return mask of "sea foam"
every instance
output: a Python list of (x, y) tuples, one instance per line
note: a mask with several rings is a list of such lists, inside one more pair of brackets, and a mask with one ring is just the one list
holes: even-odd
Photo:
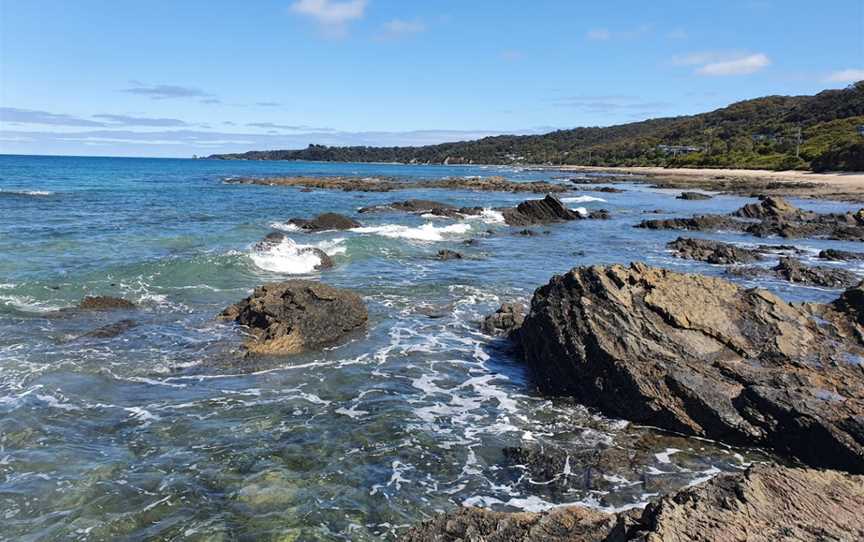
[(379, 235), (391, 238), (402, 238), (412, 240), (433, 242), (442, 241), (447, 237), (466, 233), (471, 230), (470, 224), (460, 223), (439, 227), (431, 223), (427, 223), (417, 227), (412, 227), (403, 225), (387, 224), (379, 226), (375, 226), (354, 228), (351, 231), (359, 233), (366, 233)]
[(316, 267), (321, 264), (321, 258), (316, 254), (308, 249), (317, 248), (329, 255), (343, 254), (348, 249), (343, 245), (344, 239), (339, 238), (312, 245), (299, 244), (286, 236), (280, 243), (264, 248), (253, 248), (249, 256), (256, 266), (267, 271), (288, 274), (306, 274), (313, 273)]

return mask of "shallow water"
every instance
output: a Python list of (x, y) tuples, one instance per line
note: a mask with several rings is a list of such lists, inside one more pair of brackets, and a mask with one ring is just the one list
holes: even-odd
[[(395, 538), (402, 528), (437, 511), (468, 503), (503, 510), (537, 510), (574, 501), (605, 509), (640, 506), (654, 495), (742, 467), (765, 456), (610, 420), (571, 403), (537, 396), (524, 369), (501, 344), (477, 331), (477, 321), (504, 301), (529, 298), (533, 289), (575, 265), (641, 260), (670, 268), (720, 275), (724, 268), (676, 259), (664, 247), (680, 233), (633, 229), (644, 218), (732, 211), (751, 199), (723, 196), (707, 201), (676, 201), (674, 192), (627, 184), (619, 195), (578, 190), (564, 196), (569, 206), (611, 210), (610, 221), (579, 221), (539, 229), (536, 237), (515, 236), (493, 211), (463, 222), (385, 213), (355, 215), (364, 225), (355, 231), (304, 234), (283, 225), (287, 219), (331, 211), (353, 214), (359, 207), (415, 197), (488, 208), (514, 204), (533, 195), (431, 190), (369, 194), (225, 184), (226, 177), (255, 175), (390, 175), (405, 179), (500, 174), (516, 180), (547, 180), (556, 174), (507, 168), (0, 156), (0, 539), (374, 540)], [(309, 277), (360, 292), (370, 308), (370, 331), (325, 352), (282, 359), (242, 360), (236, 355), (242, 332), (213, 319), (221, 309), (247, 295), (256, 284), (290, 277)], [(141, 304), (141, 310), (96, 314), (60, 312), (88, 294), (120, 295)], [(562, 470), (550, 477), (506, 454), (511, 447), (547, 450), (567, 457)], [(762, 280), (746, 282), (771, 289), (789, 300), (830, 301), (838, 292)], [(319, 273), (297, 247), (318, 246), (334, 258), (337, 268)], [(128, 318), (138, 324), (116, 338), (87, 338), (87, 331)], [(277, 227), (293, 241), (263, 252), (252, 245)], [(812, 256), (827, 247), (855, 250), (853, 242), (798, 241)], [(740, 234), (693, 234), (740, 243), (785, 243)], [(795, 202), (822, 212), (850, 209), (850, 205), (828, 202)], [(463, 252), (464, 260), (440, 262), (432, 258), (443, 247)]]

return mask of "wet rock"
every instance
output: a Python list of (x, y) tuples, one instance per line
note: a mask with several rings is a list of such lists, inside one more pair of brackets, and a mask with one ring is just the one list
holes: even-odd
[(537, 290), (517, 339), (542, 392), (571, 397), (615, 417), (735, 444), (765, 446), (814, 466), (864, 472), (864, 422), (864, 373), (847, 359), (864, 354), (856, 325), (848, 314), (831, 305), (792, 305), (764, 290), (745, 289), (719, 278), (677, 273), (636, 263), (630, 266), (578, 267)]
[(664, 229), (694, 231), (740, 231), (747, 227), (747, 223), (722, 215), (701, 215), (688, 218), (658, 219), (646, 220), (637, 225), (638, 228), (657, 230), (666, 230)]
[[(834, 309), (846, 315), (860, 326), (864, 326), (864, 282), (860, 282), (857, 286), (848, 289), (836, 300), (832, 304)], [(859, 340), (864, 341), (864, 331), (858, 328)]]
[(607, 220), (611, 218), (610, 212), (606, 209), (599, 209), (601, 210), (590, 211), (587, 218), (591, 219), (600, 220)]
[(458, 252), (446, 249), (441, 249), (443, 250), (439, 250), (435, 258), (442, 261), (453, 260), (459, 260), (463, 259), (463, 255)]
[(82, 310), (95, 310), (99, 311), (104, 310), (127, 309), (132, 309), (137, 308), (135, 304), (125, 299), (108, 296), (85, 296), (77, 307)]
[(820, 251), (819, 258), (822, 259), (838, 261), (843, 261), (864, 260), (864, 253), (858, 252), (843, 251), (841, 250), (828, 249)]
[(504, 303), (494, 314), (486, 316), (481, 325), (481, 330), (488, 335), (509, 337), (514, 335), (519, 329), (524, 321), (526, 308), (522, 303)]
[(763, 198), (759, 203), (747, 204), (732, 215), (744, 218), (756, 219), (777, 218), (788, 218), (803, 219), (812, 218), (816, 214), (803, 211), (796, 207), (781, 197), (776, 197), (771, 196)]
[(557, 197), (548, 194), (543, 200), (528, 200), (521, 203), (516, 207), (503, 210), (503, 214), (506, 225), (515, 226), (526, 226), (573, 220), (582, 218), (580, 214), (567, 208)]
[(650, 504), (642, 511), (637, 510), (608, 514), (581, 507), (556, 508), (542, 513), (518, 513), (496, 512), (468, 507), (437, 515), (408, 531), (403, 539), (410, 542), (442, 542), (446, 541), (527, 542), (554, 541), (565, 542), (651, 542), (674, 541), (727, 542), (743, 541), (764, 542), (787, 540), (802, 542), (861, 540), (864, 535), (864, 523), (859, 512), (864, 502), (864, 478), (835, 471), (790, 468), (773, 465), (757, 465), (740, 474), (722, 475), (702, 484), (665, 496)]
[(611, 187), (597, 187), (595, 188), (584, 188), (581, 190), (590, 191), (600, 192), (607, 193), (622, 193), (627, 191), (619, 188)]
[(346, 230), (362, 226), (359, 222), (343, 215), (335, 213), (324, 213), (310, 220), (307, 219), (293, 218), (287, 222), (309, 232), (317, 232), (333, 230)]
[(683, 192), (675, 199), (688, 200), (706, 200), (713, 199), (713, 196), (706, 194), (698, 192)]
[(139, 324), (135, 321), (130, 319), (124, 319), (117, 322), (100, 327), (85, 334), (81, 337), (90, 338), (95, 338), (104, 339), (116, 337), (137, 326)]
[(435, 209), (454, 209), (456, 206), (431, 200), (415, 199), (408, 199), (410, 200), (401, 201), (361, 208), (358, 213), (365, 213), (396, 211), (412, 213), (424, 213), (429, 212)]
[(522, 229), (522, 230), (515, 232), (514, 236), (515, 235), (525, 236), (528, 237), (532, 236), (536, 236), (538, 234), (534, 231), (529, 229)]
[(722, 264), (747, 263), (763, 259), (757, 251), (743, 248), (731, 244), (709, 240), (679, 237), (675, 241), (668, 243), (667, 247), (675, 251), (679, 257), (693, 260), (702, 261), (713, 264)]
[(220, 317), (248, 327), (253, 336), (244, 344), (249, 352), (259, 354), (288, 355), (321, 348), (337, 343), (350, 333), (365, 328), (368, 318), (366, 307), (359, 295), (349, 291), (308, 280), (291, 280), (280, 283), (271, 283), (258, 287), (251, 296), (238, 303), (227, 308), (221, 313)]
[(846, 270), (832, 267), (820, 266), (807, 266), (797, 259), (789, 257), (782, 257), (778, 265), (772, 268), (752, 267), (745, 267), (733, 268), (728, 271), (730, 274), (746, 278), (757, 278), (767, 276), (771, 276), (794, 283), (833, 288), (846, 288), (858, 283), (859, 279), (856, 275)]

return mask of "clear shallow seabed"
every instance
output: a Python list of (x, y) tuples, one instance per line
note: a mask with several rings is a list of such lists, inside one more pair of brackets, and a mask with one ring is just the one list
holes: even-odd
[[(563, 196), (572, 207), (609, 208), (613, 218), (551, 225), (547, 236), (519, 237), (492, 212), (463, 222), (398, 214), (360, 214), (364, 227), (357, 231), (310, 234), (288, 232), (295, 244), (319, 246), (335, 258), (336, 269), (318, 274), (290, 242), (262, 254), (251, 246), (287, 219), (332, 211), (352, 215), (362, 206), (419, 197), (462, 205), (493, 207), (511, 205), (536, 195), (435, 190), (359, 193), (225, 184), (233, 176), (308, 175), (391, 175), (406, 179), (499, 174), (515, 180), (549, 179), (556, 174), (507, 168), (0, 156), (0, 540), (154, 540), (371, 540), (396, 538), (402, 528), (439, 511), (470, 503), (500, 510), (539, 510), (568, 502), (610, 509), (643, 505), (651, 496), (745, 466), (765, 456), (696, 439), (686, 439), (608, 419), (569, 402), (544, 398), (533, 391), (528, 374), (500, 343), (478, 332), (477, 321), (504, 301), (529, 299), (534, 288), (577, 265), (640, 261), (673, 269), (719, 275), (724, 268), (674, 258), (664, 247), (680, 233), (633, 229), (644, 218), (731, 211), (752, 200), (724, 195), (708, 201), (676, 201), (677, 192), (630, 185), (620, 194), (574, 191)], [(243, 360), (236, 356), (241, 332), (213, 318), (224, 307), (248, 295), (255, 285), (293, 277), (309, 277), (360, 292), (370, 308), (369, 333), (324, 352), (281, 359)], [(504, 448), (516, 446), (564, 450), (573, 456), (552, 484), (505, 458)], [(107, 313), (55, 313), (89, 294), (119, 295), (142, 305), (141, 310)], [(789, 300), (831, 301), (838, 292), (761, 279), (745, 283), (769, 288)], [(592, 480), (584, 458), (597, 449), (611, 449), (627, 460), (602, 465), (601, 474)], [(114, 338), (82, 338), (89, 330), (127, 318), (139, 325)], [(739, 234), (692, 234), (754, 245), (785, 242)], [(821, 247), (855, 249), (853, 243), (801, 240), (813, 260)], [(802, 207), (825, 212), (851, 209), (846, 203), (795, 201)], [(442, 247), (461, 251), (465, 260), (441, 262), (431, 259)]]

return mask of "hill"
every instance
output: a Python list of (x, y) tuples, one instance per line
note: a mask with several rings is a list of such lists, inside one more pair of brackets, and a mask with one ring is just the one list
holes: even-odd
[(213, 159), (286, 160), (472, 164), (530, 164), (614, 166), (725, 167), (730, 168), (844, 170), (864, 171), (864, 135), (859, 131), (864, 123), (864, 80), (841, 90), (827, 90), (812, 96), (771, 96), (738, 102), (714, 111), (695, 115), (654, 119), (607, 127), (590, 127), (561, 130), (542, 135), (518, 136), (508, 135), (489, 137), (477, 140), (416, 147), (335, 147), (313, 145), (301, 150), (254, 151), (238, 154), (212, 155)]

